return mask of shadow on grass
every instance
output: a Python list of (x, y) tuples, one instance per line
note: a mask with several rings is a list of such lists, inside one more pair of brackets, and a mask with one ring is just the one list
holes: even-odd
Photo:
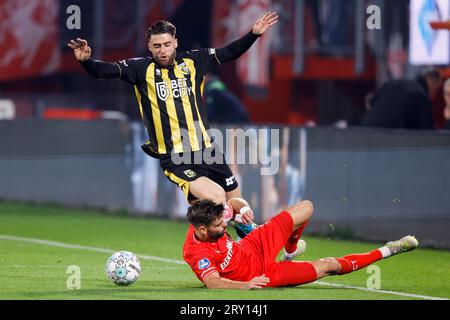
[[(10, 291), (8, 296), (14, 299), (63, 300), (67, 299), (80, 300), (104, 300), (127, 299), (135, 300), (140, 299), (158, 300), (203, 299), (207, 296), (214, 298), (217, 294), (226, 293), (232, 294), (231, 290), (214, 290), (210, 291), (200, 284), (197, 285), (192, 282), (186, 282), (172, 281), (174, 282), (162, 281), (142, 280), (130, 286), (121, 287), (104, 281), (90, 280), (89, 285), (97, 288), (84, 289), (82, 284), (82, 288), (74, 290), (66, 289), (46, 291)], [(342, 291), (353, 290), (344, 288), (332, 287), (326, 287), (315, 284), (304, 284), (306, 285), (272, 288), (266, 288), (262, 290), (254, 290), (251, 294), (255, 299), (270, 292), (275, 293), (287, 294), (290, 296), (296, 296), (296, 291), (301, 299), (307, 298), (309, 291), (314, 297), (323, 293), (338, 290)], [(7, 296), (0, 299), (9, 299)], [(240, 291), (239, 295), (246, 293)]]
[[(112, 299), (148, 299), (150, 294), (153, 298), (156, 295), (160, 295), (162, 299), (166, 298), (169, 293), (177, 296), (187, 294), (197, 293), (203, 288), (191, 288), (185, 289), (181, 288), (175, 289), (159, 288), (161, 289), (151, 288), (147, 289), (119, 288), (109, 287), (104, 289), (83, 289), (75, 290), (47, 291), (23, 292), (12, 292), (11, 295), (25, 299), (44, 299), (42, 300), (51, 299), (92, 299), (99, 300), (103, 299), (107, 300)], [(143, 294), (140, 298), (138, 294)]]

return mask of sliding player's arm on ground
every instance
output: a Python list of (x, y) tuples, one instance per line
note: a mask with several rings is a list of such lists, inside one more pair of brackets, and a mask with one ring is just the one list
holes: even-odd
[(238, 58), (250, 48), (253, 44), (266, 30), (278, 22), (278, 15), (274, 12), (268, 12), (258, 19), (255, 23), (251, 31), (250, 31), (245, 35), (241, 38), (222, 48), (216, 49), (216, 56), (219, 62), (223, 63), (234, 60)]
[(228, 289), (243, 290), (260, 289), (267, 285), (271, 281), (264, 274), (253, 278), (249, 281), (246, 282), (242, 281), (237, 281), (231, 280), (221, 277), (217, 271), (209, 274), (203, 281), (207, 289)]
[(91, 55), (92, 51), (86, 40), (78, 38), (75, 40), (71, 40), (68, 46), (74, 50), (74, 55), (86, 71), (98, 79), (110, 79), (119, 78), (133, 84), (136, 82), (136, 68), (133, 68), (133, 62), (140, 59), (135, 59), (123, 60), (119, 62), (108, 62), (92, 59)]

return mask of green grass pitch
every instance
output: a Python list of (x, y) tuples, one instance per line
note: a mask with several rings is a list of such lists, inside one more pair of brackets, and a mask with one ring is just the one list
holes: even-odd
[[(46, 206), (0, 203), (0, 300), (17, 299), (49, 300), (56, 299), (107, 299), (220, 300), (229, 299), (246, 300), (349, 299), (386, 300), (400, 300), (435, 298), (450, 298), (450, 252), (420, 248), (376, 263), (380, 269), (381, 291), (364, 290), (371, 275), (365, 268), (349, 275), (324, 278), (318, 283), (286, 288), (269, 288), (260, 290), (244, 291), (208, 290), (204, 288), (187, 265), (180, 262), (182, 258), (181, 250), (188, 222), (178, 222), (155, 219), (108, 215), (96, 212)], [(127, 287), (119, 287), (109, 281), (104, 272), (104, 265), (110, 253), (88, 248), (101, 248), (113, 251), (128, 250), (147, 258), (141, 258), (142, 272), (137, 282)], [(306, 236), (308, 249), (301, 259), (308, 260), (331, 256), (340, 256), (351, 253), (366, 252), (382, 244), (331, 240)], [(67, 289), (67, 281), (70, 275), (66, 269), (72, 265), (79, 266), (81, 273), (81, 289)], [(5, 237), (6, 235), (31, 239), (27, 241)], [(75, 248), (64, 247), (61, 243), (82, 246)], [(37, 239), (51, 241), (38, 243)], [(168, 259), (162, 261), (151, 257)]]

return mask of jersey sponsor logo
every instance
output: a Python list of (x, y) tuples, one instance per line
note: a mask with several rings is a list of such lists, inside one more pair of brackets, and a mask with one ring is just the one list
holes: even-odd
[(201, 270), (205, 269), (209, 267), (211, 263), (210, 263), (209, 259), (205, 258), (204, 258), (198, 261), (198, 268)]
[(223, 270), (228, 266), (231, 261), (233, 254), (233, 242), (229, 239), (227, 239), (226, 246), (228, 250), (227, 254), (225, 258), (221, 264), (220, 265), (221, 269)]
[(191, 96), (192, 92), (192, 87), (187, 86), (187, 78), (179, 78), (174, 80), (157, 82), (156, 84), (157, 94), (159, 99), (165, 101), (167, 100), (172, 92), (174, 98), (181, 98), (185, 96)]

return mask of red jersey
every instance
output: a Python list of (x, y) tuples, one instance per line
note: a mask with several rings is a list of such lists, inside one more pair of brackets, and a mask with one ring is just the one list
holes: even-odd
[(259, 259), (255, 253), (250, 250), (242, 250), (241, 244), (233, 240), (229, 234), (227, 233), (216, 242), (205, 242), (199, 241), (195, 235), (195, 231), (194, 226), (190, 225), (183, 248), (183, 258), (190, 266), (200, 281), (204, 282), (204, 279), (210, 274), (215, 271), (219, 272), (220, 276), (232, 280), (243, 281), (247, 281), (260, 274), (261, 269), (256, 266), (260, 263), (255, 264)]
[(190, 266), (198, 278), (203, 282), (205, 278), (216, 270), (221, 277), (237, 281), (248, 281), (257, 276), (264, 274), (270, 279), (268, 286), (275, 287), (279, 286), (296, 285), (317, 280), (317, 274), (314, 266), (308, 262), (276, 262), (277, 255), (291, 235), (293, 228), (293, 221), (291, 215), (286, 211), (284, 211), (254, 230), (239, 242), (233, 241), (231, 236), (227, 233), (216, 242), (203, 242), (198, 240), (195, 235), (195, 230), (192, 224), (189, 228), (183, 248), (183, 258)]

